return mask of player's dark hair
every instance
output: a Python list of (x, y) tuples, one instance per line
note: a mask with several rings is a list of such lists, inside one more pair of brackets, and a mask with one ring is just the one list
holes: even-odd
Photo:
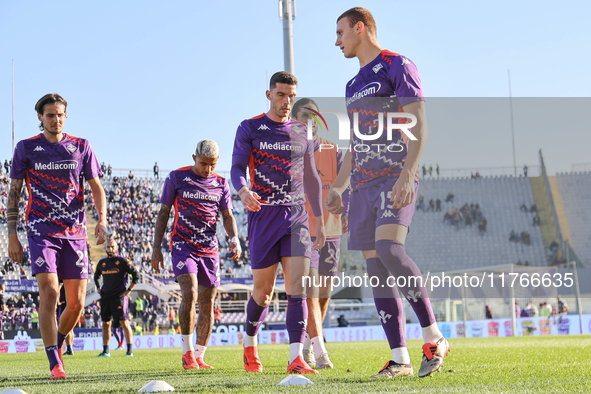
[(360, 7), (355, 7), (348, 10), (341, 14), (337, 20), (337, 22), (346, 17), (349, 21), (349, 25), (352, 29), (359, 21), (363, 23), (371, 35), (377, 36), (377, 30), (376, 23), (370, 11), (364, 8)]
[[(67, 109), (67, 101), (60, 95), (56, 93), (48, 94), (44, 95), (41, 99), (39, 99), (35, 106), (35, 109), (38, 114), (43, 115), (44, 111), (44, 106), (49, 104), (49, 105), (57, 103), (63, 104), (65, 109)], [(44, 124), (40, 123), (39, 127), (42, 132), (43, 130), (43, 125)]]
[(316, 108), (320, 109), (318, 105), (313, 99), (309, 98), (301, 98), (294, 104), (292, 109), (291, 116), (291, 117), (295, 119), (296, 118), (298, 113), (300, 112), (301, 108), (309, 104), (313, 104)]
[(270, 90), (273, 90), (276, 86), (277, 83), (282, 83), (290, 85), (296, 85), (297, 87), (298, 82), (296, 76), (288, 72), (284, 71), (279, 71), (281, 72), (277, 72), (271, 77), (270, 84)]

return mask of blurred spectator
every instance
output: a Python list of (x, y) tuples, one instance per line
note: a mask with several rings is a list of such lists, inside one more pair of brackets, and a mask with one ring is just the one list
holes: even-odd
[(159, 179), (159, 167), (157, 162), (156, 162), (153, 168), (154, 176), (155, 178)]
[(486, 319), (492, 319), (494, 318), (491, 306), (489, 305), (485, 305), (485, 313)]

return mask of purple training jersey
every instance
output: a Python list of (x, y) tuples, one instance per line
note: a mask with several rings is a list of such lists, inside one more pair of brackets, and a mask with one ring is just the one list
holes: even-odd
[(283, 123), (276, 122), (263, 114), (253, 118), (243, 121), (237, 129), (233, 151), (232, 180), (234, 187), (238, 190), (247, 185), (245, 175), (247, 165), (250, 172), (251, 190), (261, 196), (261, 204), (286, 206), (297, 205), (304, 205), (306, 200), (304, 188), (308, 189), (312, 196), (311, 202), (315, 216), (320, 216), (322, 212), (320, 194), (320, 181), (314, 165), (314, 150), (313, 141), (307, 139), (307, 126), (291, 119)]
[(218, 214), (220, 210), (232, 209), (230, 189), (226, 179), (214, 173), (211, 177), (204, 178), (197, 175), (187, 166), (171, 172), (166, 179), (160, 201), (164, 205), (174, 206), (175, 216), (171, 239), (171, 249), (180, 251), (188, 250), (200, 255), (213, 255), (218, 253), (218, 243), (216, 235), (216, 229)]
[(88, 140), (64, 134), (62, 141), (53, 143), (48, 141), (42, 133), (32, 138), (20, 141), (17, 145), (14, 154), (10, 177), (14, 179), (25, 179), (29, 193), (29, 197), (26, 217), (27, 221), (27, 232), (29, 237), (36, 236), (69, 239), (85, 239), (87, 235), (85, 210), (84, 209), (84, 179), (90, 180), (100, 176), (101, 172), (98, 161)]
[[(354, 134), (353, 139), (351, 183), (354, 190), (371, 186), (383, 182), (385, 177), (398, 177), (403, 167), (408, 151), (407, 147), (408, 137), (398, 129), (393, 130), (391, 139), (388, 140), (386, 131), (387, 125), (386, 112), (403, 112), (402, 107), (412, 102), (424, 100), (419, 74), (417, 68), (408, 58), (384, 49), (373, 61), (361, 68), (356, 76), (346, 84), (346, 99), (348, 114), (353, 128), (356, 115), (359, 133), (371, 138), (361, 139)], [(410, 122), (400, 118), (394, 119), (392, 123), (405, 123)], [(381, 124), (382, 132), (380, 137), (373, 139), (378, 132)]]

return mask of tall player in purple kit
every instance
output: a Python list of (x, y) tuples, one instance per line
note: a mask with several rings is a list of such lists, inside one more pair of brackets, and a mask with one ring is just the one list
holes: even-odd
[[(85, 299), (88, 274), (87, 234), (84, 204), (84, 178), (90, 186), (99, 218), (95, 231), (98, 245), (105, 242), (107, 235), (105, 194), (98, 177), (101, 171), (93, 150), (87, 140), (62, 133), (66, 116), (67, 102), (58, 94), (46, 94), (35, 105), (42, 133), (29, 139), (20, 141), (15, 149), (12, 167), (8, 206), (9, 255), (15, 261), (22, 262), (23, 250), (16, 233), (19, 200), (24, 179), (29, 193), (29, 199), (26, 216), (27, 220), (27, 232), (32, 264), (32, 273), (37, 279), (40, 295), (39, 324), (45, 348), (49, 361), (52, 378), (66, 378), (61, 357), (61, 348), (65, 337), (74, 327), (81, 315)], [(67, 305), (57, 325), (55, 313), (59, 295), (59, 281), (64, 282)]]
[[(340, 214), (333, 214), (323, 209), (324, 222), (326, 233), (326, 241), (322, 250), (313, 250), (310, 265), (310, 274), (311, 282), (307, 289), (307, 303), (309, 315), (306, 338), (303, 351), (304, 359), (309, 365), (318, 369), (334, 368), (324, 344), (322, 325), (327, 313), (332, 291), (332, 277), (337, 275), (340, 253), (340, 239), (342, 234), (348, 232), (348, 216), (350, 189), (343, 195), (344, 211)], [(319, 108), (315, 101), (309, 98), (302, 98), (296, 102), (291, 113), (295, 119), (307, 125), (311, 122), (312, 128), (315, 164), (322, 183), (322, 194), (325, 199), (341, 167), (344, 156), (343, 151), (337, 148), (335, 144), (317, 135), (318, 125), (313, 111), (319, 112)], [(315, 234), (312, 229), (316, 227), (310, 202), (306, 199), (306, 209), (310, 218), (309, 224), (312, 240), (315, 240)]]
[[(317, 373), (303, 359), (302, 353), (308, 315), (303, 277), (308, 276), (312, 247), (317, 250), (324, 246), (325, 234), (321, 202), (321, 182), (316, 171), (312, 141), (307, 141), (307, 130), (305, 125), (291, 120), (289, 116), (297, 91), (297, 78), (288, 72), (277, 72), (272, 76), (266, 96), (271, 102), (271, 109), (266, 113), (242, 122), (238, 128), (234, 145), (231, 174), (233, 184), (248, 212), (248, 230), (254, 286), (252, 296), (247, 305), (246, 332), (244, 343), (244, 360), (246, 372), (262, 372), (263, 368), (257, 352), (257, 333), (267, 314), (273, 291), (279, 261), (282, 265), (288, 302), (286, 322), (290, 343), (289, 373)], [(312, 246), (308, 228), (308, 216), (304, 207), (306, 193), (309, 198), (314, 214), (318, 219), (316, 229), (317, 238)], [(246, 174), (247, 165), (250, 171), (251, 189), (247, 187)]]
[[(438, 328), (419, 268), (406, 254), (404, 245), (414, 210), (418, 181), (419, 165), (428, 137), (423, 93), (417, 67), (406, 57), (382, 49), (377, 42), (376, 25), (371, 13), (363, 8), (352, 8), (338, 17), (336, 46), (340, 47), (346, 58), (358, 57), (361, 71), (346, 85), (347, 108), (352, 125), (351, 138), (353, 149), (347, 152), (343, 166), (326, 200), (327, 209), (336, 213), (342, 210), (341, 195), (350, 182), (353, 188), (349, 218), (350, 239), (348, 248), (362, 251), (367, 263), (368, 275), (380, 278), (383, 284), (388, 275), (405, 277), (407, 285), (399, 289), (408, 300), (420, 322), (425, 342), (419, 377), (427, 376), (440, 369), (449, 350), (449, 344)], [(388, 377), (412, 375), (413, 370), (405, 341), (402, 322), (402, 303), (397, 288), (375, 287), (373, 291), (376, 306), (392, 352), (392, 359), (375, 377)], [(378, 118), (389, 112), (404, 112), (415, 116), (416, 124), (412, 129), (413, 139), (395, 128), (389, 141), (385, 130), (379, 128), (392, 122)], [(370, 150), (355, 147), (372, 144)], [(420, 278), (413, 284), (411, 277)]]
[[(175, 217), (171, 237), (172, 263), (175, 276), (181, 288), (182, 298), (179, 315), (183, 346), (182, 364), (185, 369), (213, 368), (203, 360), (214, 322), (214, 302), (220, 282), (218, 245), (216, 230), (218, 214), (221, 212), (224, 227), (230, 240), (230, 251), (235, 253), (230, 260), (237, 260), (241, 254), (240, 244), (237, 237), (237, 227), (232, 212), (231, 195), (228, 181), (213, 172), (219, 157), (219, 147), (213, 140), (203, 140), (198, 143), (193, 159), (194, 165), (181, 168), (171, 172), (166, 179), (160, 201), (161, 207), (156, 224), (152, 262), (152, 267), (158, 272), (163, 261), (161, 247), (172, 207), (174, 206)], [(194, 346), (193, 334), (195, 327), (196, 314), (195, 307), (199, 302), (199, 319), (197, 325), (197, 342)]]

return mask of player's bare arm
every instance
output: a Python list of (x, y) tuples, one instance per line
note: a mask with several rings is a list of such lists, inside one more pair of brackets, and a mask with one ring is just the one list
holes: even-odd
[(309, 180), (304, 182), (304, 188), (306, 193), (309, 197), (310, 202), (313, 208), (312, 201), (319, 201), (319, 215), (315, 216), (316, 220), (315, 232), (316, 238), (313, 244), (314, 250), (319, 250), (323, 248), (326, 240), (326, 234), (322, 209), (322, 183), (318, 174), (313, 154), (312, 155), (306, 154), (304, 157), (304, 179)]
[[(324, 205), (329, 212), (335, 214), (342, 214), (344, 207), (342, 200), (342, 194), (346, 191), (350, 184), (352, 164), (352, 155), (351, 150), (348, 150), (344, 157), (340, 170), (325, 200)], [(353, 128), (350, 131), (350, 140), (353, 141)]]
[(23, 179), (12, 179), (11, 182), (8, 195), (7, 212), (8, 237), (9, 239), (9, 257), (16, 262), (21, 263), (23, 255), (23, 248), (18, 238), (17, 229), (17, 225), (19, 210), (19, 204), (23, 182)]
[(223, 225), (230, 240), (230, 251), (235, 253), (229, 260), (236, 260), (240, 258), (242, 252), (239, 241), (237, 235), (237, 227), (235, 219), (230, 209), (225, 209), (227, 210), (222, 210), (222, 215)]
[(260, 197), (257, 193), (250, 190), (245, 186), (244, 186), (239, 190), (238, 194), (245, 208), (251, 212), (255, 212), (259, 211), (261, 206), (260, 201)]
[(421, 158), (424, 152), (429, 133), (426, 121), (425, 101), (417, 101), (403, 106), (403, 111), (412, 114), (417, 118), (417, 122), (416, 126), (412, 128), (412, 134), (418, 139), (415, 141), (410, 140), (407, 145), (408, 149), (407, 157), (400, 175), (392, 189), (392, 196), (391, 201), (395, 209), (399, 209), (412, 203), (415, 196), (415, 185), (414, 187), (415, 175), (418, 170)]
[(215, 298), (217, 294), (217, 287), (209, 287), (198, 285), (198, 290), (199, 316), (196, 328), (196, 335), (197, 333), (196, 343), (203, 346), (206, 346), (208, 342), (214, 325), (213, 312), (214, 306), (213, 306)]
[(160, 267), (163, 262), (163, 256), (161, 251), (162, 243), (167, 227), (168, 222), (172, 206), (164, 204), (161, 204), (161, 206), (156, 223), (155, 233), (154, 237), (153, 252), (151, 261), (152, 263), (152, 267), (156, 272), (160, 272)]
[(106, 210), (106, 198), (104, 190), (100, 181), (98, 177), (97, 178), (91, 179), (87, 181), (91, 189), (95, 206), (97, 210), (99, 218), (98, 223), (95, 229), (95, 235), (97, 245), (103, 244), (106, 240), (108, 235), (107, 229)]

